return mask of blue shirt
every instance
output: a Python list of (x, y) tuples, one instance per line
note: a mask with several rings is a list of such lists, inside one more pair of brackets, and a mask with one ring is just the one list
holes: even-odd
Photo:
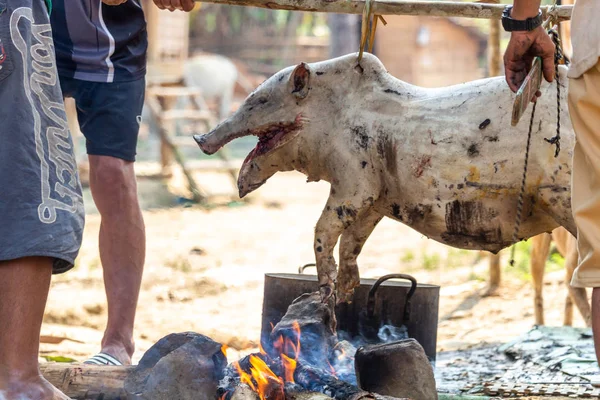
[(139, 79), (145, 75), (147, 42), (146, 22), (140, 0), (130, 0), (118, 6), (104, 5), (101, 0), (53, 0), (51, 19), (59, 75), (64, 77), (97, 82), (123, 82)]

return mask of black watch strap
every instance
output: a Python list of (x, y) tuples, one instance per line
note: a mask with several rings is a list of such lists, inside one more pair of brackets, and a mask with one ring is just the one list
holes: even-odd
[(508, 32), (519, 31), (531, 31), (542, 25), (543, 22), (541, 10), (536, 17), (525, 19), (527, 20), (517, 20), (510, 17), (512, 6), (507, 6), (504, 10), (502, 16), (502, 23), (504, 30)]

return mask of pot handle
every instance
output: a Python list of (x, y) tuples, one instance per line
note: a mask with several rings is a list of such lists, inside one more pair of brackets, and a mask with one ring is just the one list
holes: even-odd
[(391, 279), (403, 279), (407, 280), (411, 282), (411, 287), (407, 294), (404, 308), (403, 321), (405, 322), (410, 320), (411, 308), (411, 299), (417, 287), (417, 282), (415, 278), (409, 275), (405, 274), (390, 274), (381, 277), (374, 283), (368, 294), (367, 307), (367, 315), (370, 319), (374, 316), (375, 302), (376, 293), (380, 285), (385, 281)]
[(310, 263), (299, 267), (298, 269), (298, 273), (301, 274), (303, 274), (305, 269), (311, 267), (316, 267), (316, 264), (314, 263)]

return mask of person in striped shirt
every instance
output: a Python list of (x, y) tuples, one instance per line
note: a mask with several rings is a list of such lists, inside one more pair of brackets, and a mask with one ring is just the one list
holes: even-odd
[[(101, 344), (101, 351), (85, 362), (111, 365), (130, 364), (134, 348), (133, 332), (135, 315), (145, 259), (145, 227), (138, 201), (134, 168), (138, 133), (145, 93), (147, 37), (145, 16), (140, 0), (54, 0), (51, 17), (58, 72), (64, 97), (70, 97), (75, 100), (79, 125), (85, 138), (89, 164), (91, 193), (101, 216), (99, 247), (108, 305), (108, 321)], [(194, 5), (193, 0), (153, 0), (160, 9), (191, 11)]]

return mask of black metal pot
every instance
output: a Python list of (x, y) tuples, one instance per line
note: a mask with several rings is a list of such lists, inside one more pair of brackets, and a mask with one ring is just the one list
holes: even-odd
[[(402, 274), (390, 274), (377, 280), (369, 279), (361, 279), (360, 286), (355, 289), (352, 303), (338, 305), (336, 309), (337, 327), (339, 331), (343, 331), (354, 337), (363, 335), (368, 339), (383, 323), (399, 327), (403, 325), (408, 329), (408, 335), (418, 341), (424, 349), (426, 354), (431, 360), (435, 360), (436, 354), (438, 314), (439, 308), (439, 286), (417, 283), (413, 277)], [(273, 326), (284, 316), (289, 305), (302, 294), (319, 290), (317, 276), (303, 274), (304, 269), (315, 264), (308, 264), (299, 269), (300, 274), (265, 274), (261, 338), (261, 343), (266, 349), (269, 345), (269, 336)], [(406, 279), (411, 282), (389, 281), (395, 278)]]

